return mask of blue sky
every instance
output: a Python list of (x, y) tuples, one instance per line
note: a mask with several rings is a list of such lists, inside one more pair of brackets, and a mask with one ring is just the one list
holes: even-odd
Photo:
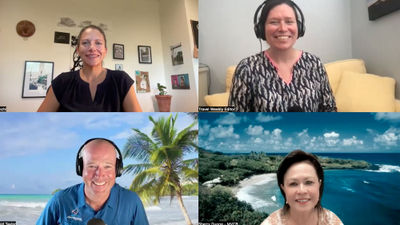
[[(0, 194), (49, 194), (57, 188), (64, 188), (81, 182), (82, 178), (75, 174), (75, 162), (76, 154), (80, 147), (87, 139), (95, 137), (103, 137), (114, 141), (122, 151), (128, 137), (133, 134), (131, 128), (137, 128), (149, 135), (153, 124), (147, 119), (150, 115), (156, 119), (162, 116), (169, 116), (169, 113), (1, 113), (0, 118), (0, 141), (1, 145), (0, 152)], [(184, 113), (179, 113), (176, 125), (178, 132), (192, 123), (195, 119)], [(129, 186), (132, 180), (133, 175), (123, 175), (116, 181), (123, 186)], [(124, 165), (136, 162), (131, 159), (124, 159)], [(189, 158), (197, 157), (197, 153), (185, 157)]]
[(400, 113), (222, 113), (201, 113), (199, 116), (199, 147), (209, 150), (230, 153), (241, 153), (253, 151), (262, 152), (289, 152), (295, 149), (300, 149), (311, 152), (395, 152), (400, 153)]

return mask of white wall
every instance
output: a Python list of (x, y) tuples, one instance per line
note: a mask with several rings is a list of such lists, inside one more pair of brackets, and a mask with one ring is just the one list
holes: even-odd
[(396, 97), (400, 99), (400, 46), (399, 42), (400, 32), (400, 10), (392, 13), (373, 21), (369, 21), (368, 16), (367, 2), (364, 0), (351, 0), (352, 16), (352, 35), (353, 57), (365, 60), (367, 72), (383, 76), (389, 76), (396, 79)]
[[(164, 67), (165, 61), (170, 61), (170, 58), (165, 58), (163, 51), (163, 41), (161, 35), (161, 28), (163, 21), (160, 15), (160, 0), (121, 0), (105, 1), (87, 0), (83, 1), (77, 0), (60, 1), (46, 0), (31, 1), (27, 0), (0, 0), (0, 105), (7, 107), (7, 111), (36, 111), (44, 98), (21, 98), (24, 67), (24, 60), (50, 61), (54, 62), (54, 78), (62, 72), (68, 71), (72, 65), (72, 54), (73, 50), (69, 45), (53, 43), (54, 31), (67, 32), (75, 35), (80, 31), (79, 27), (70, 28), (58, 25), (61, 17), (70, 17), (77, 23), (86, 20), (92, 20), (95, 24), (100, 22), (108, 25), (109, 29), (106, 31), (108, 52), (104, 62), (104, 66), (111, 69), (115, 69), (115, 64), (123, 64), (125, 70), (135, 81), (134, 70), (148, 71), (150, 76), (151, 93), (138, 93), (138, 99), (144, 111), (153, 111), (157, 109), (154, 97), (157, 82), (165, 83), (168, 75)], [(18, 21), (27, 19), (33, 22), (36, 27), (36, 32), (32, 37), (24, 39), (16, 33), (15, 28)], [(137, 45), (150, 45), (152, 52), (152, 64), (138, 64)], [(125, 60), (112, 60), (112, 43), (124, 44), (125, 50)], [(171, 107), (177, 111), (187, 111), (185, 107), (173, 102)], [(195, 96), (186, 95), (180, 96), (186, 102), (197, 100)], [(176, 35), (187, 35), (187, 30), (182, 29)]]
[[(210, 67), (211, 75), (211, 80), (210, 93), (224, 92), (225, 88), (225, 71), (228, 66), (237, 64), (241, 59), (260, 52), (260, 43), (256, 38), (254, 32), (253, 18), (256, 9), (264, 0), (201, 0), (199, 3), (199, 27), (200, 44), (199, 57), (200, 63), (206, 64)], [(320, 57), (323, 62), (327, 62), (351, 57), (351, 26), (349, 22), (350, 18), (350, 1), (344, 0), (296, 0), (296, 2), (302, 10), (304, 14), (306, 23), (306, 35), (298, 40), (295, 47), (314, 54)], [(263, 49), (267, 48), (264, 43)]]
[[(172, 95), (172, 102), (171, 111), (197, 111), (197, 83), (195, 78), (199, 75), (194, 73), (193, 50), (192, 44), (193, 40), (190, 35), (191, 31), (189, 28), (188, 23), (190, 23), (190, 17), (187, 16), (187, 8), (189, 5), (185, 4), (185, 0), (160, 0), (160, 15), (162, 23), (161, 27), (163, 47), (163, 53), (165, 60), (165, 67), (166, 79), (165, 83), (167, 87), (168, 94)], [(187, 74), (189, 75), (190, 86), (190, 90), (176, 89), (172, 89), (171, 80), (170, 75)], [(172, 64), (170, 47), (180, 43), (182, 44), (184, 63), (185, 64), (173, 66)]]

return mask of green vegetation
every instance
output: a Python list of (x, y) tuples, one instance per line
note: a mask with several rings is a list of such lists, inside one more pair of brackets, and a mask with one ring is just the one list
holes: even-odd
[(168, 117), (161, 117), (155, 121), (150, 115), (149, 119), (154, 125), (149, 136), (138, 129), (132, 129), (136, 133), (130, 137), (124, 149), (124, 158), (131, 158), (142, 161), (141, 163), (131, 164), (124, 168), (124, 172), (136, 175), (133, 180), (130, 189), (138, 194), (145, 204), (151, 203), (158, 204), (162, 196), (176, 197), (186, 221), (187, 225), (192, 225), (183, 202), (182, 195), (186, 192), (194, 192), (197, 190), (192, 185), (197, 185), (198, 175), (198, 158), (185, 160), (183, 159), (184, 153), (197, 152), (197, 146), (195, 143), (197, 140), (198, 130), (193, 128), (197, 121), (182, 130), (178, 133), (175, 126), (178, 114), (172, 118), (172, 114)]
[(199, 218), (201, 222), (236, 222), (241, 225), (259, 225), (269, 214), (254, 211), (250, 204), (238, 200), (227, 187), (219, 186), (219, 185), (213, 188), (200, 187), (199, 202)]
[[(254, 175), (268, 173), (275, 173), (284, 157), (277, 155), (268, 155), (265, 153), (260, 153), (252, 152), (248, 154), (234, 155), (225, 155), (219, 152), (212, 152), (201, 149), (199, 151), (199, 159), (201, 166), (199, 170), (199, 178), (200, 184), (217, 178), (221, 179), (220, 185), (232, 186), (237, 185), (241, 180)], [(365, 161), (359, 160), (328, 158), (319, 157), (319, 160), (324, 169), (365, 169), (372, 168), (371, 164)]]

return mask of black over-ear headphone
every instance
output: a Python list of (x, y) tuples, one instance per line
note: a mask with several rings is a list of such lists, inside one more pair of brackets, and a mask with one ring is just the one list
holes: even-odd
[(88, 140), (80, 147), (80, 148), (77, 154), (76, 159), (76, 172), (78, 176), (82, 176), (83, 166), (83, 159), (81, 155), (80, 156), (81, 152), (86, 145), (90, 142), (94, 140), (101, 140), (106, 141), (112, 145), (113, 145), (118, 154), (117, 153), (116, 162), (116, 177), (120, 177), (122, 174), (123, 170), (123, 166), (122, 155), (119, 149), (115, 143), (110, 140), (103, 138), (93, 138)]
[[(298, 38), (304, 36), (305, 32), (304, 16), (301, 10), (298, 6), (297, 4), (290, 0), (265, 0), (257, 9), (254, 16), (254, 30), (257, 38), (260, 39), (266, 40), (265, 37), (265, 23), (270, 10), (277, 5), (284, 3), (287, 3), (290, 7), (294, 9), (295, 14), (297, 22), (298, 32)], [(260, 16), (258, 16), (260, 10), (261, 12)]]

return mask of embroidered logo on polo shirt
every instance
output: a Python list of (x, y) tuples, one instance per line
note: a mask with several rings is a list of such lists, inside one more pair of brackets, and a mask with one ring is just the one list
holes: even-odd
[(72, 210), (72, 213), (75, 215), (77, 215), (79, 211), (77, 207), (76, 209)]
[(72, 215), (68, 216), (67, 215), (67, 220), (71, 220), (78, 221), (82, 222), (82, 218), (78, 217), (77, 216), (79, 212), (79, 209), (77, 208), (71, 211)]

